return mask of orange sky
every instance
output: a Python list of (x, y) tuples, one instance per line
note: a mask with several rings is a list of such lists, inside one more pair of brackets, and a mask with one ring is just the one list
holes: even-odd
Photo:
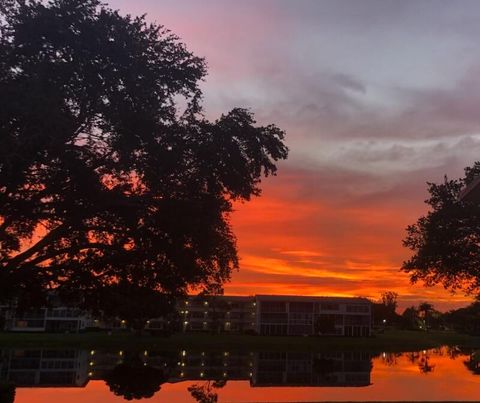
[(410, 254), (401, 244), (405, 226), (425, 210), (419, 202), (416, 209), (400, 200), (381, 201), (355, 206), (355, 198), (351, 197), (344, 200), (332, 200), (333, 195), (325, 195), (317, 200), (302, 199), (297, 196), (301, 191), (295, 174), (282, 172), (279, 177), (269, 179), (265, 184), (263, 196), (237, 206), (232, 220), (234, 231), (237, 235), (240, 257), (240, 270), (234, 273), (231, 282), (224, 287), (227, 294), (250, 294), (254, 293), (359, 296), (378, 299), (382, 291), (390, 290), (398, 292), (401, 308), (426, 300), (433, 301), (436, 306), (443, 310), (469, 303), (470, 299), (462, 295), (452, 295), (441, 287), (426, 288), (419, 284), (412, 286), (407, 275), (399, 270), (402, 262)]
[(241, 294), (264, 293), (361, 295), (377, 299), (383, 290), (399, 292), (401, 307), (428, 299), (441, 309), (466, 304), (470, 300), (462, 295), (452, 296), (440, 287), (426, 289), (419, 284), (412, 287), (399, 268), (409, 252), (400, 245), (407, 226), (425, 212), (426, 181), (440, 182), (445, 174), (457, 177), (480, 156), (480, 54), (477, 49), (480, 26), (474, 16), (480, 13), (480, 2), (465, 2), (462, 7), (445, 1), (440, 8), (433, 2), (404, 1), (400, 2), (359, 1), (213, 0), (109, 0), (108, 4), (124, 13), (147, 14), (147, 19), (162, 24), (180, 37), (195, 54), (205, 57), (208, 65), (208, 75), (203, 85), (206, 116), (212, 120), (235, 106), (251, 108), (260, 124), (274, 123), (286, 131), (290, 155), (287, 162), (280, 164), (279, 175), (264, 182), (263, 196), (237, 208), (232, 220), (238, 241), (242, 267), (225, 289), (229, 293)]

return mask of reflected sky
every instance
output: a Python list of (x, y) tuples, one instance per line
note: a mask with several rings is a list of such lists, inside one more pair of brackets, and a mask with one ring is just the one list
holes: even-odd
[[(471, 351), (444, 347), (434, 350), (399, 353), (386, 352), (374, 355), (364, 352), (301, 353), (297, 352), (196, 352), (184, 350), (166, 353), (143, 351), (129, 352), (125, 351), (111, 352), (65, 350), (60, 354), (55, 350), (29, 350), (3, 351), (0, 372), (2, 379), (23, 379), (25, 387), (17, 387), (15, 403), (37, 403), (122, 402), (126, 396), (136, 398), (150, 396), (141, 400), (151, 402), (207, 402), (201, 398), (217, 396), (219, 402), (284, 402), (338, 400), (478, 400), (480, 388), (479, 363)], [(50, 371), (63, 366), (67, 373), (71, 368), (75, 374), (70, 385), (45, 387), (38, 385), (42, 372)], [(28, 384), (28, 377), (18, 376), (18, 372), (28, 372), (30, 367), (43, 368), (31, 379), (38, 384)], [(50, 375), (45, 378), (49, 382), (56, 379)], [(66, 378), (56, 377), (64, 383)]]

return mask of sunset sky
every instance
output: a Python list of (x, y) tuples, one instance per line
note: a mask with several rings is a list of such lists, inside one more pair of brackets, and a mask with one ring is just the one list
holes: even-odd
[(108, 4), (124, 13), (147, 14), (147, 19), (164, 25), (180, 37), (195, 54), (207, 58), (209, 75), (203, 85), (206, 116), (213, 119), (235, 106), (251, 108), (260, 124), (274, 123), (286, 130), (290, 155), (288, 160), (280, 164), (278, 176), (264, 181), (263, 196), (238, 207), (231, 220), (238, 239), (241, 267), (226, 287), (227, 294), (269, 293), (364, 296), (377, 299), (383, 290), (399, 292), (401, 308), (428, 299), (442, 310), (467, 303), (470, 299), (462, 295), (452, 296), (440, 287), (425, 288), (420, 284), (410, 286), (407, 275), (398, 270), (410, 252), (402, 247), (405, 228), (426, 211), (426, 181), (441, 181), (445, 173), (453, 177), (461, 176), (463, 168), (480, 158), (480, 23), (480, 1), (365, 1), (197, 0), (110, 0)]

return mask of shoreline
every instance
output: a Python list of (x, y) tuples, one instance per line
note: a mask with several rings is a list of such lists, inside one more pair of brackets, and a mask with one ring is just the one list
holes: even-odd
[(126, 349), (147, 348), (163, 351), (172, 351), (184, 348), (192, 349), (213, 350), (221, 349), (259, 351), (338, 351), (401, 352), (415, 351), (443, 346), (458, 346), (475, 349), (480, 349), (480, 337), (450, 332), (432, 332), (426, 333), (417, 331), (395, 330), (389, 330), (382, 334), (370, 337), (332, 337), (270, 336), (231, 334), (179, 333), (167, 337), (144, 335), (138, 335), (128, 332), (114, 333), (110, 335), (103, 332), (91, 332), (75, 334), (19, 333), (0, 332), (0, 348), (63, 348), (70, 347), (104, 349), (115, 349), (122, 348)]

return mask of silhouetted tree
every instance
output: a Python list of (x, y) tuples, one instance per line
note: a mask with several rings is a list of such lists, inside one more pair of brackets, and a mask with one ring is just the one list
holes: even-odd
[(384, 323), (384, 319), (389, 325), (399, 320), (399, 316), (396, 312), (398, 296), (398, 293), (391, 291), (386, 291), (381, 294), (380, 302), (376, 303), (373, 303), (372, 307), (373, 317), (376, 324), (379, 325)]
[(427, 302), (423, 302), (419, 305), (418, 310), (419, 314), (420, 312), (424, 323), (424, 327), (423, 325), (425, 331), (428, 331), (430, 327), (430, 318), (431, 314), (434, 310), (433, 305)]
[(202, 384), (194, 384), (188, 387), (188, 390), (193, 398), (200, 403), (216, 403), (218, 400), (218, 394), (216, 390), (225, 386), (226, 382), (225, 380), (215, 381), (211, 381), (209, 380)]
[(383, 352), (381, 356), (382, 361), (384, 365), (391, 367), (392, 367), (398, 364), (398, 358), (402, 356), (402, 353), (390, 352)]
[(386, 306), (389, 311), (394, 312), (396, 310), (398, 302), (397, 303), (398, 297), (398, 293), (391, 291), (386, 291), (381, 294), (381, 299), (382, 303)]
[(464, 308), (459, 308), (459, 309), (450, 311), (443, 315), (445, 321), (448, 326), (451, 327), (460, 332), (477, 335), (480, 334), (480, 301), (477, 301)]
[[(129, 283), (123, 282), (119, 284), (106, 287), (98, 294), (97, 306), (101, 308), (102, 314), (108, 317), (117, 317), (122, 320), (126, 321), (127, 326), (138, 331), (144, 328), (148, 319), (162, 316), (166, 317), (174, 311), (174, 301), (166, 295), (143, 287), (138, 287)], [(167, 319), (174, 320), (173, 313)]]
[(155, 368), (145, 364), (139, 357), (137, 353), (127, 353), (123, 362), (119, 364), (106, 376), (105, 381), (110, 390), (117, 396), (121, 396), (127, 400), (147, 398), (151, 398), (155, 393), (159, 391), (161, 386), (166, 380), (163, 370)]
[(480, 162), (476, 162), (473, 166), (465, 168), (465, 175), (462, 179), (449, 180), (446, 176), (442, 184), (428, 183), (429, 198), (426, 202), (431, 208), (427, 215), (420, 217), (416, 223), (407, 227), (407, 237), (403, 240), (404, 245), (412, 250), (414, 254), (410, 259), (403, 263), (402, 269), (409, 274), (412, 282), (422, 280), (428, 286), (440, 283), (450, 290), (457, 290), (462, 289), (468, 292), (478, 293), (480, 286), (480, 203), (458, 198), (461, 190), (472, 182), (480, 173)]
[(426, 374), (427, 374), (434, 371), (435, 365), (430, 363), (430, 358), (427, 353), (424, 353), (419, 356), (418, 366), (421, 373)]
[(276, 174), (276, 161), (287, 158), (283, 131), (273, 125), (257, 126), (252, 114), (244, 109), (233, 109), (212, 123), (203, 117), (200, 102), (202, 95), (198, 84), (207, 73), (204, 60), (191, 54), (176, 37), (160, 26), (146, 23), (144, 17), (121, 16), (96, 0), (11, 0), (0, 3), (0, 250), (0, 299), (18, 297), (29, 305), (44, 303), (45, 290), (54, 288), (69, 297), (78, 293), (87, 306), (96, 305), (111, 293), (142, 298), (152, 290), (174, 298), (191, 288), (204, 289), (220, 287), (238, 265), (236, 243), (229, 221), (233, 201), (245, 201), (259, 194), (261, 177)]
[(419, 317), (417, 308), (414, 306), (412, 306), (405, 309), (402, 315), (403, 321), (404, 326), (408, 329), (416, 330), (419, 329), (419, 322), (420, 318)]
[(14, 403), (15, 397), (15, 387), (13, 384), (5, 383), (0, 383), (0, 403)]

